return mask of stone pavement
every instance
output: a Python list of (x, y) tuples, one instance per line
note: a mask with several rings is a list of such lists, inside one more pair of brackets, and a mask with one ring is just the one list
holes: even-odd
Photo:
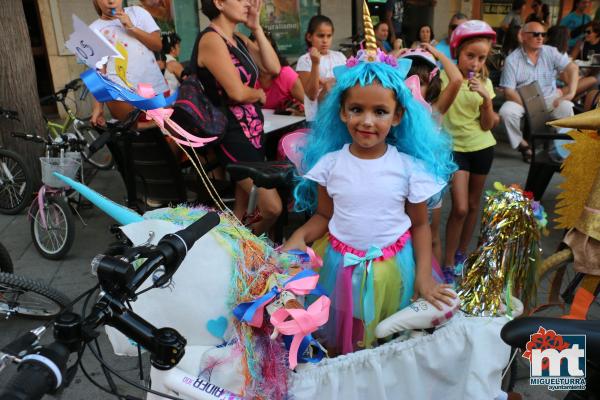
[[(96, 208), (83, 210), (81, 214), (87, 226), (80, 221), (76, 221), (76, 235), (73, 247), (64, 260), (56, 261), (44, 260), (36, 251), (31, 241), (29, 222), (25, 214), (14, 216), (0, 215), (0, 240), (9, 251), (15, 265), (15, 273), (42, 281), (72, 298), (94, 285), (95, 279), (90, 273), (90, 262), (95, 255), (101, 253), (113, 239), (108, 229), (113, 221)], [(499, 143), (496, 149), (495, 161), (487, 181), (488, 189), (496, 180), (506, 184), (517, 183), (524, 185), (527, 174), (528, 165), (522, 162), (519, 154), (508, 147), (507, 143)], [(56, 398), (72, 400), (106, 399), (111, 397), (94, 386), (79, 372), (71, 385)], [(90, 186), (110, 198), (119, 201), (123, 199), (125, 191), (120, 178), (116, 171), (100, 171)], [(138, 378), (137, 359), (117, 357), (113, 355), (105, 334), (100, 335), (100, 346), (105, 357), (111, 366), (134, 380)], [(8, 320), (0, 320), (0, 345), (4, 345), (26, 331), (42, 324), (38, 321), (14, 317)], [(551, 392), (541, 387), (532, 387), (528, 385), (529, 367), (522, 362), (516, 390), (525, 394), (525, 398), (538, 400), (562, 398), (565, 392)], [(99, 380), (102, 385), (106, 385), (101, 369), (87, 350), (82, 362), (90, 375)], [(560, 176), (555, 176), (542, 201), (548, 212), (552, 214), (558, 190), (556, 186), (560, 181)], [(561, 232), (551, 229), (551, 234), (543, 239), (543, 250), (546, 255), (551, 254), (561, 240)], [(127, 389), (127, 392), (142, 397), (141, 392), (114, 378), (118, 387)], [(0, 376), (0, 388), (4, 384), (15, 368), (9, 366)], [(447, 219), (451, 199), (446, 199), (443, 208), (443, 222)], [(471, 244), (475, 246), (476, 237)]]

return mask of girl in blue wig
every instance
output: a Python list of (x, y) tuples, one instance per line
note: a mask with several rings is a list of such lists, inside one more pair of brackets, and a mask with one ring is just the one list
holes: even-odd
[(337, 67), (335, 71), (337, 82), (318, 111), (317, 119), (303, 149), (302, 171), (308, 171), (300, 180), (295, 189), (296, 209), (314, 211), (314, 215), (290, 237), (283, 249), (305, 249), (307, 243), (313, 243), (313, 248), (323, 259), (324, 264), (320, 271), (320, 282), (332, 300), (330, 316), (321, 338), (325, 346), (334, 354), (343, 354), (375, 344), (375, 328), (379, 322), (408, 305), (411, 299), (423, 297), (439, 309), (442, 302), (450, 305), (455, 295), (432, 274), (431, 236), (428, 221), (426, 201), (444, 187), (455, 169), (451, 156), (450, 139), (436, 128), (427, 110), (415, 100), (403, 81), (410, 66), (410, 60), (398, 60), (381, 54), (373, 55), (363, 52), (359, 59), (351, 58), (345, 66)]

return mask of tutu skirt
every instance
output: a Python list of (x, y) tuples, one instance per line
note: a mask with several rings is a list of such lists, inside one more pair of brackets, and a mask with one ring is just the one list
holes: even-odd
[[(414, 292), (415, 270), (415, 261), (410, 233), (408, 230), (395, 243), (378, 251), (378, 257), (369, 256), (369, 251), (358, 250), (340, 241), (329, 233), (313, 244), (313, 249), (323, 260), (323, 265), (319, 271), (319, 283), (331, 299), (330, 316), (325, 326), (320, 329), (318, 335), (324, 345), (332, 355), (345, 354), (363, 348), (369, 348), (376, 344), (374, 331), (379, 322), (405, 307), (409, 305)], [(436, 262), (432, 269), (435, 280), (443, 283), (442, 274)], [(363, 260), (352, 265), (347, 261), (347, 253), (353, 254), (355, 260)], [(368, 280), (372, 279), (372, 292), (369, 296)]]

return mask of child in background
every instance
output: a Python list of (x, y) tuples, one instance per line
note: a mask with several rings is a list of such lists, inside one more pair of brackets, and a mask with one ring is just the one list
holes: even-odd
[(169, 88), (171, 94), (175, 93), (178, 89), (182, 80), (182, 74), (184, 67), (178, 60), (180, 49), (181, 38), (175, 33), (170, 33), (162, 37), (163, 47), (163, 53), (165, 57), (165, 62), (164, 77), (168, 84)]
[[(455, 63), (430, 44), (422, 44), (420, 48), (404, 50), (399, 57), (411, 59), (412, 63), (411, 68), (408, 73), (409, 77), (415, 75), (419, 77), (420, 93), (422, 98), (431, 106), (433, 119), (441, 123), (442, 118), (454, 101), (459, 91), (463, 81), (462, 75)], [(441, 209), (443, 191), (428, 200), (428, 208), (431, 212), (431, 229), (433, 254), (437, 262), (442, 263), (442, 249), (440, 235)], [(442, 91), (442, 73), (447, 83)], [(442, 63), (443, 72), (440, 71), (437, 65), (437, 61)]]
[[(470, 20), (460, 25), (453, 31), (450, 41), (452, 55), (458, 59), (458, 67), (463, 77), (463, 82), (457, 97), (448, 110), (443, 119), (443, 128), (453, 136), (454, 159), (459, 169), (453, 176), (451, 189), (452, 199), (452, 207), (446, 228), (446, 245), (444, 265), (451, 269), (464, 261), (467, 248), (472, 236), (479, 213), (480, 203), (485, 182), (493, 161), (493, 150), (496, 142), (490, 130), (498, 124), (499, 116), (493, 110), (492, 100), (495, 95), (492, 84), (488, 78), (485, 63), (496, 35), (495, 31), (485, 22), (477, 20)], [(442, 89), (449, 84), (448, 75), (442, 75)]]
[(346, 62), (346, 58), (341, 52), (335, 51), (330, 49), (334, 31), (333, 23), (330, 18), (323, 15), (317, 15), (312, 17), (309, 22), (305, 38), (309, 51), (298, 59), (296, 70), (300, 77), (305, 92), (304, 103), (305, 113), (307, 121), (313, 121), (316, 115), (319, 103), (331, 89), (335, 83), (335, 79), (333, 73), (333, 68), (337, 66), (342, 65)]
[[(151, 84), (156, 94), (168, 93), (168, 87), (157, 63), (154, 52), (160, 52), (162, 48), (162, 42), (159, 28), (150, 14), (143, 8), (136, 6), (122, 8), (122, 0), (93, 0), (94, 7), (100, 18), (93, 22), (90, 27), (100, 32), (113, 46), (120, 42), (127, 50), (128, 62), (126, 76), (127, 82), (136, 88), (138, 83), (146, 83)], [(134, 108), (125, 102), (110, 102), (108, 105), (113, 117), (122, 120)], [(104, 125), (103, 104), (95, 101), (91, 119), (92, 124)], [(111, 58), (108, 62), (106, 71), (109, 78), (122, 86), (127, 86), (116, 72), (114, 59)]]
[(335, 69), (337, 82), (320, 107), (319, 115), (303, 149), (302, 167), (307, 171), (295, 189), (296, 209), (316, 211), (310, 220), (295, 232), (284, 245), (284, 249), (305, 249), (307, 244), (314, 242), (313, 249), (324, 259), (319, 281), (332, 300), (329, 321), (322, 331), (321, 338), (331, 354), (343, 354), (375, 344), (374, 330), (378, 323), (408, 305), (411, 299), (421, 296), (440, 309), (442, 302), (450, 305), (454, 296), (447, 285), (440, 284), (432, 277), (431, 239), (425, 201), (444, 187), (456, 167), (452, 161), (449, 137), (436, 128), (425, 108), (416, 101), (404, 82), (404, 76), (395, 59), (382, 53), (371, 63), (362, 51), (359, 59), (350, 59), (346, 65)]
[(258, 88), (263, 89), (266, 95), (266, 102), (263, 107), (266, 109), (272, 109), (280, 111), (288, 111), (296, 115), (303, 115), (304, 89), (298, 75), (290, 66), (286, 58), (280, 53), (276, 43), (271, 34), (264, 33), (271, 44), (278, 57), (281, 68), (280, 74), (275, 75), (271, 74), (261, 69), (259, 75)]

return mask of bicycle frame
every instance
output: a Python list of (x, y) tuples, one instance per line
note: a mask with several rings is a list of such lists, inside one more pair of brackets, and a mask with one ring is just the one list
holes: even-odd
[(55, 122), (47, 120), (47, 127), (49, 136), (54, 140), (60, 138), (73, 124), (77, 119), (71, 109), (67, 107), (63, 100), (59, 100), (65, 110), (67, 115), (62, 123)]

